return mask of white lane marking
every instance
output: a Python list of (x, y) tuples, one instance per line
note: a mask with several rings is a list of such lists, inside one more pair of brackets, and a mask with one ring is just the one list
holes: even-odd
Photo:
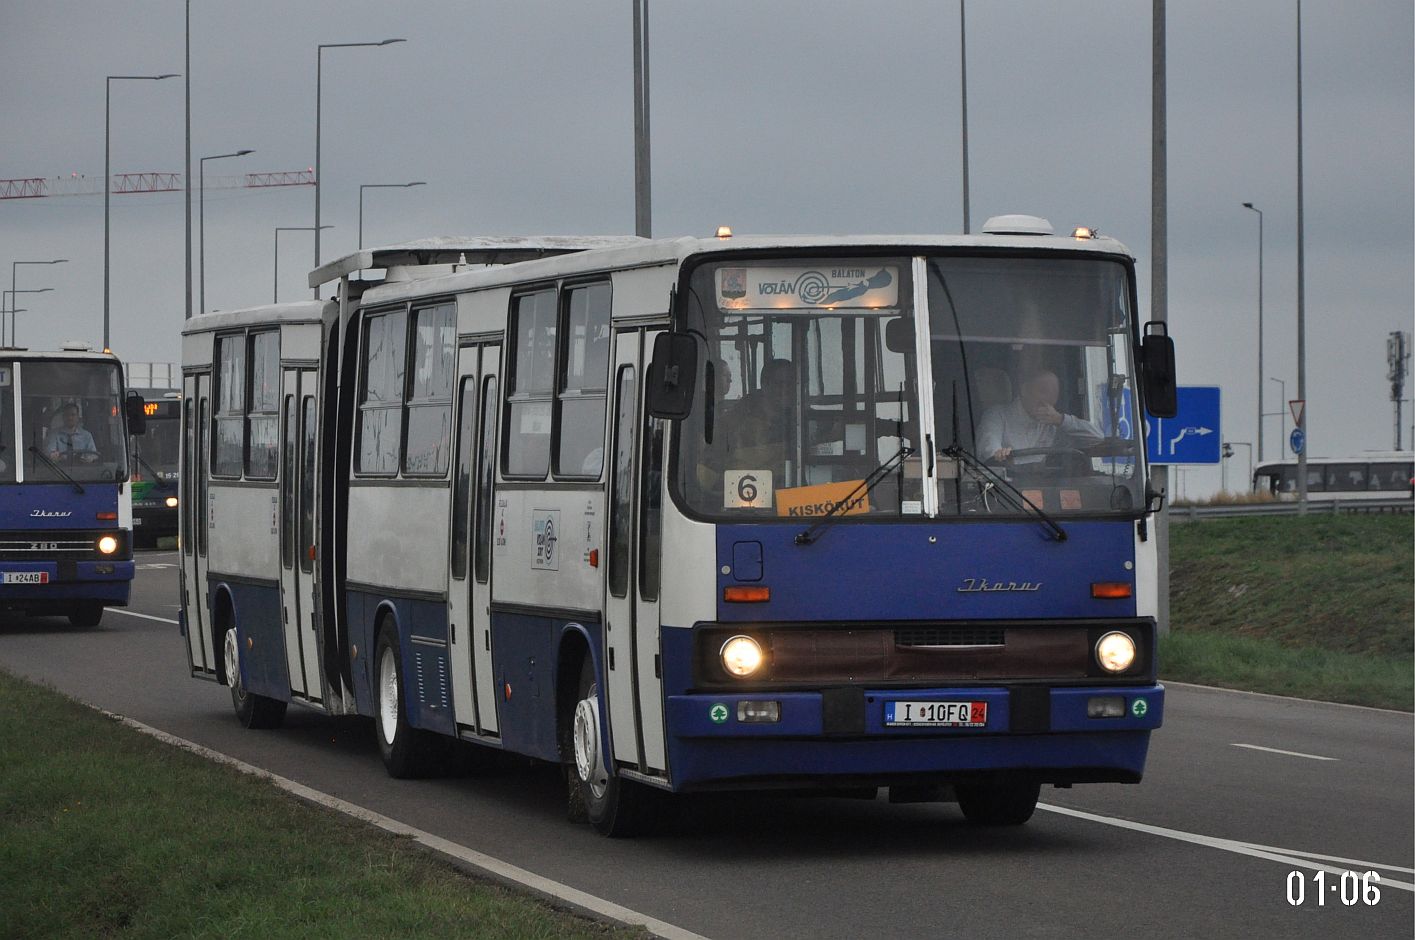
[(1386, 713), (1411, 718), (1411, 712), (1397, 709), (1390, 709), (1272, 694), (1240, 689), (1234, 689), (1179, 681), (1160, 677), (1166, 687), (1175, 687), (1250, 696), (1275, 700), (1279, 702), (1308, 704)]
[(136, 565), (138, 570), (170, 569), (174, 569), (179, 566), (175, 563), (144, 563)]
[(1415, 868), (1379, 864), (1372, 862), (1291, 849), (1284, 849), (1252, 843), (1244, 843), (1250, 847), (1308, 858), (1341, 863), (1350, 866), (1363, 869), (1382, 869), (1415, 875)]
[(1242, 748), (1278, 754), (1297, 757), (1321, 761), (1337, 761), (1340, 759), (1328, 757), (1250, 744), (1240, 743), (1231, 743), (1232, 747)]
[(114, 613), (176, 625), (180, 622), (174, 619), (166, 618), (115, 607), (116, 608), (106, 608), (107, 611)]
[(595, 916), (630, 926), (640, 926), (664, 940), (708, 940), (703, 936), (587, 893), (464, 846), (270, 772), (227, 755), (124, 716), (101, 709), (95, 709), (127, 726), (171, 745), (185, 749), (216, 762), (228, 765), (244, 773), (261, 778), (294, 795), (369, 823), (393, 834), (409, 836), (426, 847), (460, 861), (500, 880), (512, 882), (532, 892), (578, 908)]
[[(1100, 815), (1055, 805), (1038, 803), (1038, 808), (1058, 814), (1140, 832), (1251, 857), (1280, 862), (1291, 866), (1324, 871), (1339, 875), (1348, 870), (1320, 863), (1295, 854), (1287, 854), (1287, 850), (1213, 837)], [(1415, 894), (1415, 884), (1383, 878), (1379, 885), (1393, 887)], [(1369, 867), (1400, 871), (1406, 871), (1393, 866), (1373, 865)]]

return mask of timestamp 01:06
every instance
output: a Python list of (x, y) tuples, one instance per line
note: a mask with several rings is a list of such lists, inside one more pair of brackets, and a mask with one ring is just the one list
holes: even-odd
[[(1288, 873), (1286, 884), (1286, 899), (1291, 906), (1302, 906), (1310, 900), (1319, 906), (1325, 906), (1330, 894), (1334, 904), (1338, 898), (1341, 904), (1349, 907), (1358, 905), (1375, 906), (1380, 901), (1380, 874), (1375, 871), (1358, 872), (1346, 870), (1338, 875), (1324, 870), (1319, 870), (1310, 874), (1295, 870)], [(1312, 882), (1310, 896), (1308, 892), (1308, 881)]]

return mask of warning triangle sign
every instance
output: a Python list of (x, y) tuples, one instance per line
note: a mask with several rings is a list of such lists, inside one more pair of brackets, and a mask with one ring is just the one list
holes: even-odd
[(1295, 424), (1300, 427), (1303, 426), (1303, 416), (1305, 408), (1305, 400), (1299, 399), (1289, 401), (1289, 405), (1293, 418)]

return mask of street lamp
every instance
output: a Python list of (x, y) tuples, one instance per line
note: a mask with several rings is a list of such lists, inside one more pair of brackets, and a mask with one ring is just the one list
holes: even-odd
[[(19, 265), (50, 265), (69, 262), (67, 258), (38, 261), (12, 261), (12, 274), (11, 293), (15, 293), (16, 285), (16, 271)], [(0, 307), (0, 345), (4, 345), (4, 326), (3, 307)], [(13, 318), (11, 324), (11, 345), (14, 345), (13, 334)]]
[[(20, 293), (38, 293), (49, 292), (54, 289), (46, 287), (39, 289), (25, 289), (5, 291), (1, 293), (10, 298), (9, 303), (12, 307), (17, 308), (17, 295)], [(11, 345), (14, 345), (14, 334), (15, 330), (13, 313), (21, 312), (17, 309), (12, 309), (11, 326)], [(3, 297), (0, 297), (0, 309), (3, 309), (5, 305)]]
[(1279, 411), (1281, 436), (1280, 441), (1280, 456), (1284, 461), (1286, 457), (1285, 451), (1287, 435), (1285, 421), (1287, 412), (1286, 409), (1286, 403), (1285, 382), (1280, 379), (1269, 377), (1268, 381), (1276, 382), (1280, 387), (1281, 402), (1283, 406)]
[[(279, 227), (275, 228), (274, 266), (274, 278), (273, 303), (278, 303), (278, 269), (279, 247), (279, 236), (281, 232), (292, 231), (314, 231), (313, 227), (309, 226), (302, 226), (300, 227)], [(330, 225), (326, 225), (322, 227), (328, 229), (335, 226)]]
[[(322, 85), (322, 54), (325, 49), (334, 48), (376, 47), (389, 45), (407, 41), (401, 38), (393, 38), (380, 41), (344, 43), (321, 44), (317, 46), (316, 118), (315, 189), (314, 248), (314, 267), (318, 268), (320, 264), (321, 198), (322, 175), (321, 156), (321, 107)], [(320, 289), (314, 288), (315, 298), (318, 299)]]
[(358, 248), (362, 250), (363, 234), (363, 208), (364, 190), (371, 188), (408, 188), (426, 185), (425, 181), (414, 181), (409, 183), (391, 184), (361, 184), (359, 188), (359, 216), (358, 239)]
[(1247, 482), (1244, 487), (1245, 491), (1252, 486), (1253, 466), (1253, 445), (1248, 442), (1229, 441), (1222, 444), (1222, 456), (1224, 460), (1222, 490), (1227, 493), (1227, 460), (1233, 456), (1233, 447), (1246, 447), (1248, 451), (1248, 471)]
[(199, 158), (199, 300), (198, 313), (206, 313), (206, 308), (204, 298), (204, 173), (205, 163), (209, 161), (243, 156), (256, 151), (249, 149), (244, 149), (234, 152), (208, 156)]
[(110, 348), (110, 212), (111, 178), (110, 160), (111, 148), (111, 83), (116, 80), (144, 80), (159, 81), (178, 76), (177, 72), (159, 75), (119, 75), (106, 77), (105, 100), (104, 235), (104, 292), (103, 315), (103, 341), (104, 349)]
[(1243, 202), (1242, 206), (1258, 214), (1259, 228), (1258, 287), (1258, 410), (1257, 441), (1258, 461), (1263, 460), (1263, 422), (1264, 418), (1263, 397), (1263, 312), (1263, 212), (1250, 202)]

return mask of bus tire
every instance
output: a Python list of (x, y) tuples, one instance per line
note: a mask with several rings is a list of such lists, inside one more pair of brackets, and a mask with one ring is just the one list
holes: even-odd
[(969, 823), (981, 826), (1014, 826), (1026, 823), (1034, 813), (1040, 795), (1040, 782), (1003, 780), (993, 783), (974, 785), (960, 785), (955, 788), (960, 809)]
[(67, 615), (71, 626), (82, 628), (93, 628), (99, 626), (104, 613), (103, 605), (96, 603), (86, 603), (75, 607)]
[(233, 705), (237, 718), (244, 727), (255, 730), (279, 728), (283, 723), (288, 703), (250, 692), (244, 687), (239, 662), (239, 642), (236, 626), (230, 626), (226, 631), (223, 645), (227, 683), (230, 688)]
[(582, 664), (577, 698), (571, 720), (570, 736), (572, 761), (566, 773), (569, 802), (569, 815), (572, 821), (587, 820), (603, 835), (613, 838), (624, 838), (642, 834), (648, 827), (656, 794), (639, 784), (617, 777), (609, 771), (603, 755), (597, 682), (591, 658), (586, 654)]
[(404, 680), (401, 656), (395, 628), (386, 625), (379, 633), (374, 662), (374, 694), (375, 730), (381, 758), (389, 775), (396, 779), (415, 779), (431, 775), (437, 766), (442, 752), (439, 736), (423, 730), (412, 728), (407, 719), (405, 700), (406, 686)]

